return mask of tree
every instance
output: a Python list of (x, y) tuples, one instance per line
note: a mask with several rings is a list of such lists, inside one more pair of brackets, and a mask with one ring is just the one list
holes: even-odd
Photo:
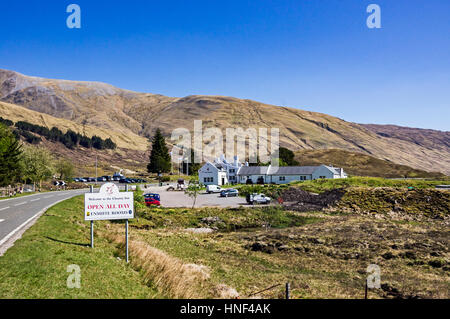
[(24, 166), (24, 171), (25, 177), (33, 182), (34, 184), (39, 183), (40, 189), (42, 185), (42, 181), (46, 180), (52, 177), (54, 172), (54, 168), (53, 161), (51, 154), (46, 149), (38, 147), (29, 146), (24, 148), (24, 154), (23, 158)]
[(193, 204), (192, 208), (196, 207), (195, 206), (196, 200), (202, 188), (198, 183), (191, 183), (185, 190), (185, 194), (186, 194), (193, 199)]
[(160, 130), (161, 129), (157, 129), (155, 135), (152, 140), (152, 147), (148, 165), (147, 164), (147, 169), (149, 173), (166, 173), (170, 171), (171, 167), (171, 158), (168, 149), (166, 145), (165, 139)]
[(72, 163), (71, 162), (64, 159), (60, 159), (56, 164), (56, 171), (59, 175), (61, 180), (65, 180), (67, 181), (71, 179), (74, 175), (74, 167)]
[(299, 162), (294, 159), (295, 155), (292, 151), (286, 148), (282, 147), (280, 147), (279, 150), (280, 166), (283, 166), (282, 163), (285, 163), (285, 165), (290, 166), (298, 166), (299, 164)]
[(22, 153), (22, 146), (19, 141), (17, 137), (13, 134), (11, 130), (4, 125), (0, 123), (0, 186), (6, 186), (14, 183), (20, 180), (22, 171), (21, 159)]

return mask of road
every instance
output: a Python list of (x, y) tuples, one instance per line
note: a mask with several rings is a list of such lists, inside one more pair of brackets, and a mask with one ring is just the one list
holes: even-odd
[(22, 235), (24, 231), (30, 227), (45, 210), (59, 202), (84, 193), (89, 191), (86, 189), (79, 189), (81, 190), (76, 190), (40, 193), (11, 199), (0, 200), (0, 256)]

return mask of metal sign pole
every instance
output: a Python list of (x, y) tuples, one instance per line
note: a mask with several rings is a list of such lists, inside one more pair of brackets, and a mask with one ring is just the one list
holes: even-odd
[(91, 221), (90, 226), (91, 242), (91, 248), (94, 248), (94, 221)]
[[(94, 248), (94, 222), (95, 221), (91, 220), (90, 227), (91, 243), (91, 248)], [(94, 186), (90, 185), (90, 191), (88, 192), (93, 193), (93, 187)]]
[(126, 219), (125, 231), (126, 239), (126, 261), (128, 264), (129, 260), (129, 256), (128, 239), (128, 219)]

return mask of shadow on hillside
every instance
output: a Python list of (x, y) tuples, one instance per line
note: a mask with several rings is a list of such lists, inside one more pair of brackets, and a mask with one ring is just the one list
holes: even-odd
[(86, 247), (90, 247), (90, 244), (86, 244), (80, 243), (69, 242), (53, 238), (46, 236), (44, 237), (52, 241), (61, 243), (65, 244), (81, 246)]

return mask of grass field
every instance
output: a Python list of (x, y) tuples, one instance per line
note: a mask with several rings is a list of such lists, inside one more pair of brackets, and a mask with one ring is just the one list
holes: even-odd
[[(89, 224), (83, 220), (83, 197), (77, 197), (61, 203), (48, 210), (0, 259), (0, 298), (144, 298), (165, 297), (153, 288), (143, 283), (141, 276), (122, 260), (117, 259), (117, 248), (102, 236), (96, 236), (94, 250), (88, 247), (90, 242), (89, 231)], [(68, 289), (66, 284), (68, 276), (67, 267), (72, 264), (80, 265), (81, 271), (81, 289)], [(105, 227), (100, 223), (96, 223), (97, 228)]]
[[(382, 288), (368, 292), (370, 298), (449, 298), (450, 282), (449, 276), (448, 229), (444, 221), (430, 219), (423, 221), (393, 220), (386, 216), (318, 212), (302, 213), (283, 211), (280, 207), (221, 209), (213, 208), (183, 209), (148, 208), (136, 203), (136, 218), (130, 221), (130, 264), (124, 263), (124, 222), (96, 222), (96, 249), (89, 249), (89, 224), (83, 221), (83, 199), (78, 197), (59, 204), (52, 208), (0, 259), (0, 298), (235, 298), (283, 298), (285, 282), (291, 283), (293, 298), (363, 298), (367, 266), (374, 263), (380, 266)], [(71, 264), (79, 265), (82, 272), (81, 289), (67, 289), (66, 284), (67, 276), (66, 267)], [(214, 232), (197, 232), (192, 230), (210, 229)], [(279, 285), (264, 292), (258, 292), (274, 285)]]
[(306, 191), (318, 193), (329, 190), (338, 188), (357, 187), (381, 187), (404, 188), (413, 187), (417, 189), (431, 188), (435, 188), (436, 185), (445, 184), (449, 184), (448, 180), (403, 179), (390, 179), (371, 177), (352, 177), (344, 179), (321, 179), (296, 183), (296, 185)]

